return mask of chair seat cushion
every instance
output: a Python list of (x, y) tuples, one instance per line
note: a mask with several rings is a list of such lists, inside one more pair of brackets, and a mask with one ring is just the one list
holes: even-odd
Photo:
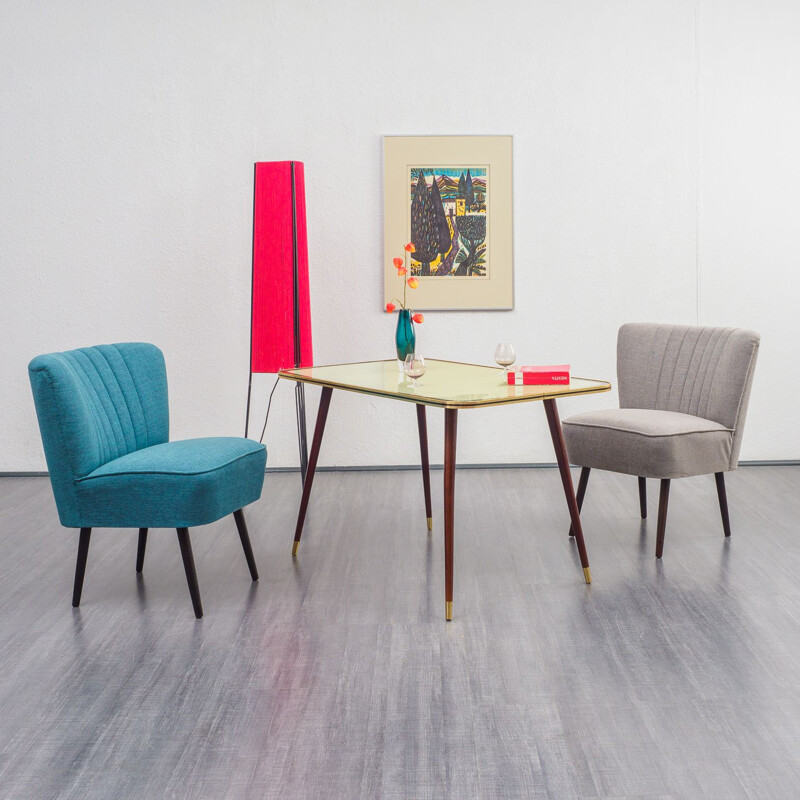
[(626, 408), (581, 413), (564, 419), (562, 424), (570, 462), (577, 465), (652, 478), (674, 478), (713, 473), (729, 469), (733, 432), (719, 423), (691, 415), (669, 411)]
[(212, 437), (169, 442), (140, 449), (106, 463), (76, 482), (81, 519), (86, 527), (188, 527), (210, 523), (259, 499), (262, 490), (266, 461), (266, 447), (249, 439), (229, 437)]

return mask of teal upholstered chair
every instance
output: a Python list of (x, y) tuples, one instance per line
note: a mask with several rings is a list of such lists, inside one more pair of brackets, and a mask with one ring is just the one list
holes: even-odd
[(210, 523), (233, 512), (252, 579), (259, 579), (242, 510), (244, 506), (260, 498), (267, 456), (264, 446), (248, 439), (228, 437), (204, 438), (170, 442), (166, 370), (163, 355), (156, 346), (141, 342), (97, 346), (38, 356), (29, 364), (29, 374), (49, 472), (61, 525), (80, 528), (80, 534), (72, 606), (79, 606), (92, 527), (139, 528), (136, 572), (143, 570), (148, 528), (157, 527), (176, 528), (192, 602), (197, 619), (203, 616), (188, 528)]

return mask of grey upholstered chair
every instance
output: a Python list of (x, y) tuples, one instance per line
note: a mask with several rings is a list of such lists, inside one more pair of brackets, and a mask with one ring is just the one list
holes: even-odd
[(577, 496), (579, 510), (583, 501), (591, 468), (601, 469), (638, 476), (641, 518), (646, 518), (646, 478), (660, 479), (656, 558), (662, 557), (670, 479), (714, 473), (725, 536), (731, 536), (723, 472), (737, 468), (743, 429), (760, 339), (758, 334), (747, 329), (640, 323), (623, 325), (618, 332), (617, 371), (620, 408), (578, 414), (563, 420), (563, 430), (570, 462), (582, 467)]

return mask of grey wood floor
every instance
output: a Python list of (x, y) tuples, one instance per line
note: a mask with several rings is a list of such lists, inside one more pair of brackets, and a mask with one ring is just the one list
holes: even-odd
[(462, 470), (457, 477), (454, 622), (444, 622), (441, 472), (433, 472), (435, 530), (427, 533), (418, 472), (319, 473), (298, 559), (289, 556), (300, 491), (298, 475), (267, 475), (263, 499), (246, 512), (262, 580), (251, 584), (232, 518), (192, 531), (205, 618), (194, 621), (174, 531), (151, 531), (143, 579), (135, 576), (136, 531), (97, 530), (91, 545), (81, 609), (69, 606), (78, 532), (60, 529), (46, 478), (0, 478), (0, 798), (579, 798), (795, 798), (800, 796), (800, 543), (800, 467), (750, 467), (728, 476), (733, 538), (723, 539), (712, 477), (673, 481), (664, 560), (654, 560), (657, 486), (650, 481), (650, 520), (639, 522), (636, 479), (593, 473), (583, 511), (594, 584), (585, 587), (556, 470)]

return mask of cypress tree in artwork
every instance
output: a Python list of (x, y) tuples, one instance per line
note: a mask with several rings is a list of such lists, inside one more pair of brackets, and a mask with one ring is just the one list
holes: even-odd
[(465, 185), (465, 200), (466, 210), (470, 211), (475, 201), (474, 193), (470, 171), (467, 170)]
[(450, 247), (451, 243), (450, 232), (443, 206), (440, 192), (436, 178), (434, 173), (433, 182), (430, 191), (431, 201), (435, 220), (435, 224), (438, 240), (438, 250), (443, 260)]
[(439, 239), (431, 195), (424, 176), (424, 170), (420, 169), (411, 204), (411, 239), (415, 246), (414, 259), (420, 262), (421, 266), (420, 274), (425, 277), (430, 275), (430, 262), (435, 259), (439, 251)]
[(464, 173), (462, 172), (459, 179), (458, 186), (458, 198), (464, 198), (466, 194), (466, 181)]

